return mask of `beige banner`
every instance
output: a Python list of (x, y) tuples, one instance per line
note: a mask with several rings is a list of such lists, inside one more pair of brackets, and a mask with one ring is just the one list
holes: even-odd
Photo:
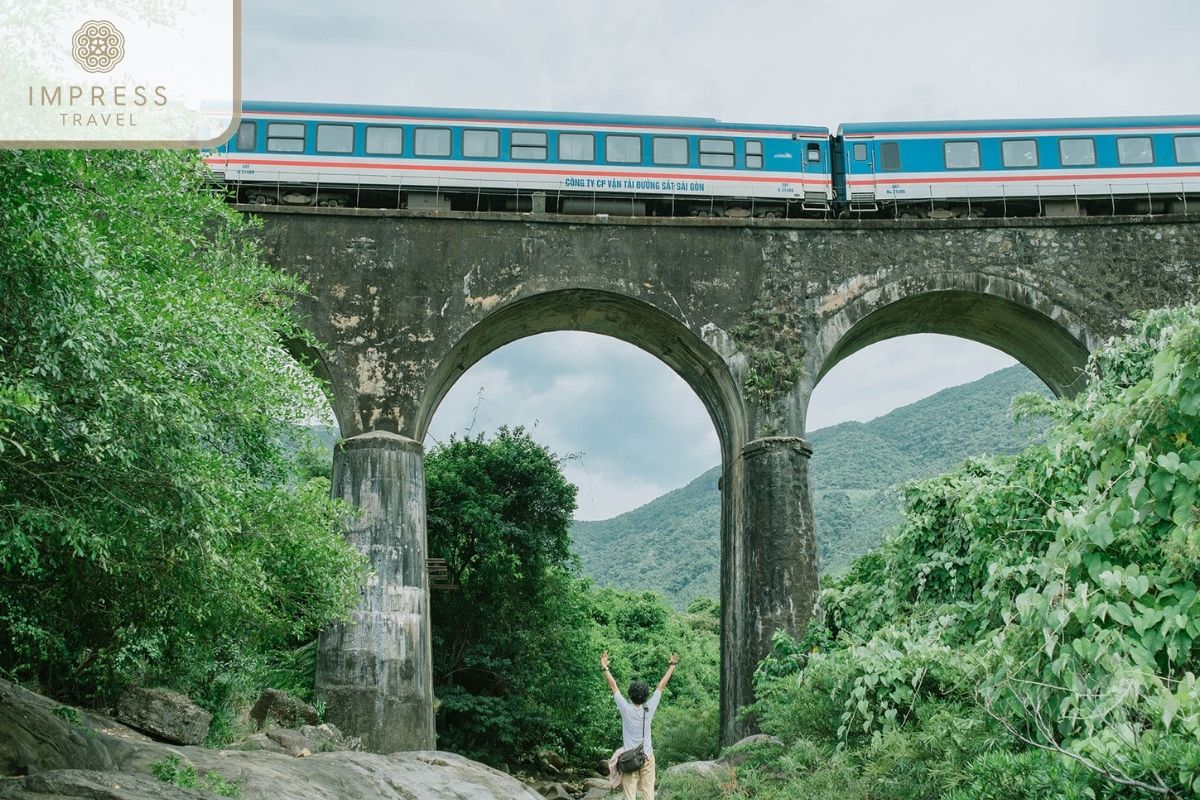
[(0, 147), (194, 148), (217, 145), (230, 139), (240, 118), (241, 0), (51, 0), (35, 3), (24, 0), (0, 0)]

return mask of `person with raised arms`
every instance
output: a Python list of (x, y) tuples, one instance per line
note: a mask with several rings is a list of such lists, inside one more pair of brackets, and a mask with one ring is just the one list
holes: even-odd
[[(679, 656), (673, 652), (669, 658), (668, 667), (652, 695), (645, 681), (633, 680), (628, 688), (628, 700), (621, 693), (609, 667), (609, 654), (604, 652), (600, 659), (603, 672), (622, 718), (623, 750), (614, 755), (614, 761), (621, 769), (620, 783), (625, 800), (634, 800), (639, 789), (644, 800), (654, 800), (656, 775), (651, 732), (653, 718), (664, 689), (673, 675)], [(644, 758), (638, 758), (639, 747)]]

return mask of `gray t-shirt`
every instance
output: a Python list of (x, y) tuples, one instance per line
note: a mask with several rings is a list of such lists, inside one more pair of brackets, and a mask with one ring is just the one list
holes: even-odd
[[(613, 696), (622, 717), (622, 729), (624, 749), (630, 749), (644, 742), (644, 752), (648, 755), (653, 753), (651, 737), (652, 721), (661, 697), (661, 692), (656, 690), (650, 697), (645, 705), (645, 713), (643, 713), (643, 706), (631, 704), (620, 692), (614, 692)], [(643, 716), (644, 718), (644, 741), (643, 738)]]

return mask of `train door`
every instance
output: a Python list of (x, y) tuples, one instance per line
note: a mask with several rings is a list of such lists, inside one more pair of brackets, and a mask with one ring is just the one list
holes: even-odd
[(869, 137), (848, 138), (845, 145), (846, 173), (846, 192), (850, 210), (855, 211), (874, 211), (877, 207), (877, 184), (876, 151), (874, 139)]
[(806, 210), (828, 210), (832, 197), (829, 182), (829, 168), (826, 164), (821, 142), (801, 139), (799, 143), (798, 157), (800, 163), (802, 194), (802, 208)]

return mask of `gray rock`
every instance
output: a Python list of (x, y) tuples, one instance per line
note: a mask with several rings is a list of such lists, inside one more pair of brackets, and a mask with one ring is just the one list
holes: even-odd
[(319, 716), (312, 706), (297, 699), (285, 692), (275, 689), (264, 689), (249, 714), (259, 730), (273, 724), (288, 728), (296, 728), (304, 724), (316, 726), (320, 724)]
[(201, 744), (207, 736), (213, 716), (183, 695), (166, 689), (151, 689), (131, 687), (122, 694), (117, 703), (118, 720), (156, 738), (172, 743), (190, 745)]
[(547, 786), (541, 790), (541, 795), (548, 800), (574, 800), (573, 796), (565, 790), (562, 784), (554, 783)]
[(312, 755), (311, 742), (298, 732), (287, 729), (272, 729), (266, 732), (267, 738), (273, 741), (283, 748), (290, 755), (294, 757), (304, 757)]
[(560, 754), (552, 750), (544, 749), (538, 752), (538, 757), (541, 764), (554, 774), (556, 774), (566, 768), (567, 764)]
[(266, 733), (261, 732), (252, 735), (244, 740), (233, 745), (231, 749), (250, 751), (261, 751), (281, 753), (287, 753), (286, 749), (281, 745), (269, 737)]
[(304, 725), (299, 728), (299, 733), (310, 742), (310, 749), (314, 752), (327, 752), (345, 750), (361, 750), (361, 739), (357, 737), (345, 737), (338, 728), (330, 723), (325, 723), (320, 725)]
[(83, 770), (57, 770), (15, 780), (0, 780), (0, 798), (7, 800), (45, 800), (49, 798), (86, 798), (90, 800), (207, 800), (213, 796), (210, 792), (193, 789), (186, 789), (164, 783), (152, 777), (124, 773)]
[(213, 793), (181, 789), (155, 780), (150, 766), (174, 755), (202, 776), (213, 773), (241, 787), (243, 797), (297, 800), (440, 800), (457, 797), (479, 800), (542, 800), (539, 795), (511, 776), (455, 754), (432, 751), (405, 752), (386, 755), (347, 751), (319, 753), (303, 758), (268, 751), (215, 750), (132, 740), (99, 732), (90, 715), (53, 712), (59, 705), (0, 679), (0, 769), (3, 775), (23, 777), (0, 780), (0, 798), (18, 800), (37, 798), (90, 798), (98, 800), (185, 800), (214, 797)]
[(717, 762), (731, 768), (737, 767), (749, 760), (754, 748), (770, 746), (782, 748), (784, 744), (782, 740), (775, 736), (764, 734), (755, 734), (742, 739), (732, 745), (724, 751)]
[(696, 761), (677, 764), (667, 769), (666, 774), (676, 775), (681, 774), (692, 774), (704, 777), (716, 776), (724, 777), (730, 774), (730, 768), (716, 761)]

